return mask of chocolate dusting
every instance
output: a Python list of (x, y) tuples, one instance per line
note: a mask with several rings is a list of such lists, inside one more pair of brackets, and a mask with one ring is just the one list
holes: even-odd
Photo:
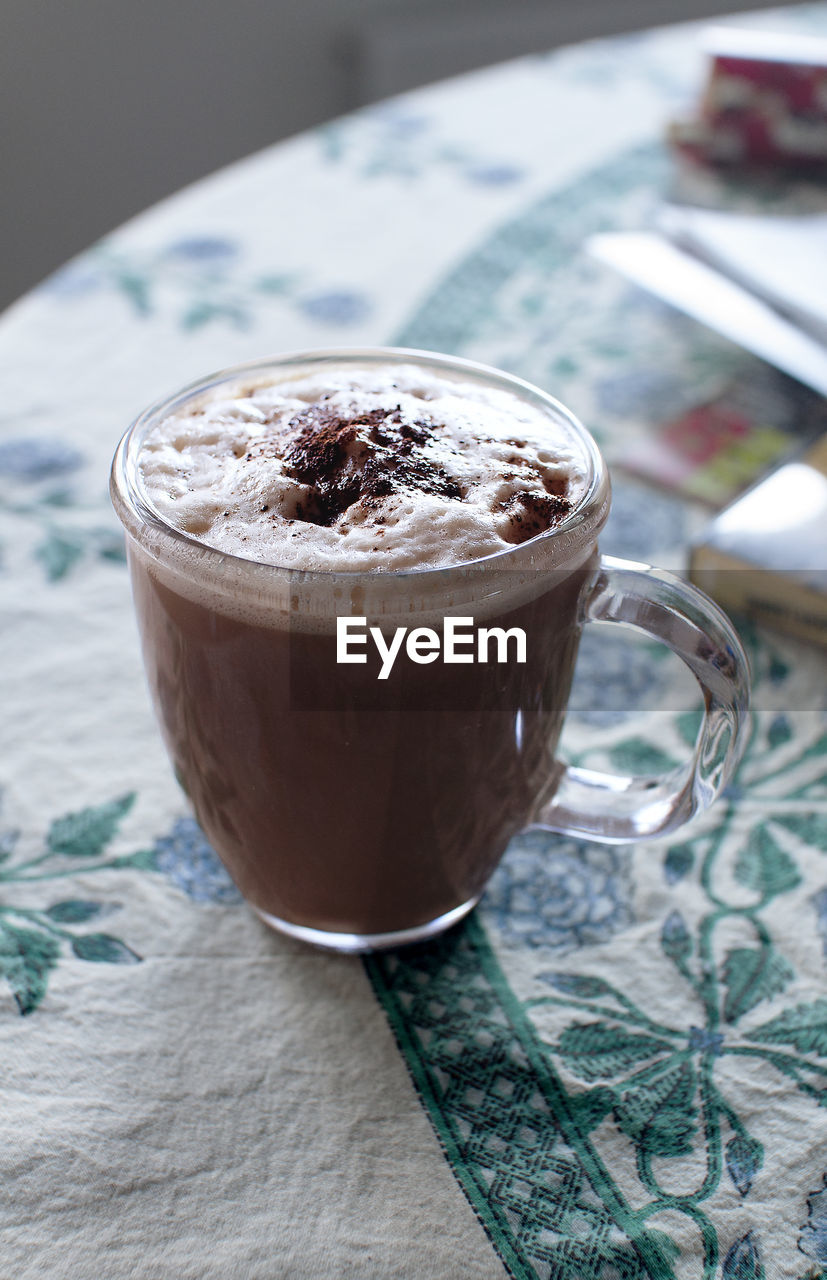
[(313, 405), (291, 418), (287, 428), (296, 433), (283, 454), (286, 474), (311, 488), (308, 504), (297, 507), (296, 515), (300, 519), (323, 526), (331, 526), (343, 512), (356, 503), (373, 506), (386, 497), (406, 489), (461, 500), (463, 491), (459, 483), (426, 456), (422, 449), (434, 435), (427, 422), (403, 422), (400, 407), (390, 411), (377, 409), (352, 417), (344, 417), (323, 405)]
[(561, 496), (523, 492), (514, 495), (506, 505), (505, 509), (510, 519), (510, 530), (506, 537), (508, 541), (517, 544), (527, 541), (545, 532), (560, 521), (573, 508), (571, 501)]

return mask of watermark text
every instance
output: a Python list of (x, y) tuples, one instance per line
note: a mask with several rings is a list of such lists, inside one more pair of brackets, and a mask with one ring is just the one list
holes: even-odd
[(370, 640), (378, 652), (381, 665), (377, 679), (384, 680), (388, 678), (402, 649), (409, 660), (422, 666), (440, 660), (449, 664), (487, 663), (492, 660), (501, 663), (511, 661), (524, 664), (526, 660), (526, 634), (522, 628), (475, 627), (473, 617), (448, 617), (444, 619), (442, 632), (423, 626), (411, 628), (397, 627), (388, 640), (379, 627), (368, 627), (366, 617), (337, 617), (337, 664), (367, 664), (367, 652)]

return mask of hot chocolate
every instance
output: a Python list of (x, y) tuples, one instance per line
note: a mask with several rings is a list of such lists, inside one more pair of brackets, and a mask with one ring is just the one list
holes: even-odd
[[(730, 778), (743, 744), (748, 701), (747, 659), (729, 622), (703, 594), (665, 573), (599, 557), (596, 542), (609, 510), (606, 466), (586, 429), (545, 393), (495, 370), (428, 353), (379, 350), (285, 356), (217, 375), (146, 411), (123, 437), (112, 467), (112, 497), (125, 529), (149, 681), (169, 751), (203, 828), (253, 907), (274, 927), (328, 947), (357, 951), (425, 937), (448, 926), (472, 907), (514, 832), (534, 820), (570, 834), (615, 842), (665, 835), (708, 806)], [(677, 652), (698, 680), (705, 705), (695, 750), (684, 766), (659, 777), (615, 777), (564, 765), (555, 756), (582, 624), (591, 620), (632, 626)]]
[(554, 752), (569, 690), (579, 630), (577, 603), (587, 566), (553, 579), (543, 594), (490, 616), (493, 623), (526, 632), (527, 663), (418, 666), (400, 659), (385, 682), (378, 681), (378, 658), (360, 666), (337, 666), (335, 636), (323, 632), (254, 623), (190, 598), (133, 553), (134, 586), (150, 683), (176, 771), (206, 832), (247, 899), (268, 917), (320, 931), (358, 935), (381, 935), (417, 928), (476, 898), (513, 835), (523, 827), (552, 784)]
[[(554, 789), (554, 754), (568, 696), (579, 634), (581, 591), (595, 564), (596, 536), (607, 510), (607, 483), (562, 409), (435, 360), (412, 364), (346, 359), (274, 368), (194, 391), (139, 423), (115, 466), (114, 497), (129, 534), (129, 555), (149, 681), (171, 758), (203, 828), (250, 903), (275, 926), (341, 947), (387, 943), (439, 927), (472, 906), (510, 840)], [(352, 619), (350, 659), (342, 662), (337, 622)], [(119, 495), (130, 484), (144, 519), (139, 527)], [(397, 631), (417, 633), (382, 666)]]
[[(122, 439), (112, 466), (112, 497), (124, 527), (150, 685), (175, 769), (209, 838), (252, 905), (273, 926), (318, 944), (351, 951), (393, 945), (439, 932), (471, 908), (513, 833), (534, 819), (569, 834), (617, 842), (671, 833), (711, 803), (730, 778), (743, 745), (748, 702), (747, 658), (728, 620), (699, 592), (666, 573), (598, 556), (597, 539), (609, 510), (606, 466), (586, 429), (544, 392), (496, 371), (441, 355), (378, 350), (282, 356), (207, 379), (143, 413)], [(634, 627), (677, 652), (698, 680), (705, 705), (694, 751), (684, 766), (659, 777), (615, 777), (566, 765), (554, 758), (582, 624), (591, 620)]]

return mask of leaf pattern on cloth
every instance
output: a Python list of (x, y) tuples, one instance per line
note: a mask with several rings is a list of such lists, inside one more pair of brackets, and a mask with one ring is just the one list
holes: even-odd
[[(3, 568), (11, 569), (22, 556), (34, 560), (49, 583), (60, 583), (83, 562), (90, 566), (100, 561), (123, 565), (126, 559), (123, 533), (112, 515), (109, 524), (103, 522), (99, 502), (81, 498), (77, 482), (88, 460), (80, 450), (67, 442), (43, 436), (0, 440), (0, 514), (33, 527), (37, 539), (23, 550), (14, 545)], [(18, 526), (15, 544), (21, 542), (20, 531)]]
[(321, 126), (315, 131), (323, 159), (327, 165), (348, 165), (362, 180), (389, 179), (412, 183), (426, 172), (445, 167), (467, 182), (482, 188), (496, 189), (518, 183), (524, 176), (523, 170), (512, 162), (482, 157), (466, 145), (458, 145), (438, 136), (437, 121), (391, 100), (366, 111)]
[[(735, 877), (741, 884), (758, 892), (764, 899), (797, 888), (801, 878), (791, 858), (779, 846), (768, 827), (762, 826), (752, 831), (745, 846), (738, 854), (735, 864)], [(768, 734), (771, 746), (777, 745)]]
[(827, 999), (818, 999), (810, 1003), (798, 1005), (752, 1031), (752, 1038), (765, 1043), (791, 1045), (803, 1054), (814, 1053), (827, 1057)]
[(669, 1049), (669, 1043), (651, 1036), (619, 1030), (604, 1022), (572, 1024), (563, 1034), (557, 1046), (561, 1059), (572, 1072), (588, 1082), (612, 1077)]
[(117, 831), (122, 819), (132, 806), (135, 798), (133, 793), (95, 807), (68, 814), (53, 821), (47, 835), (47, 849), (50, 854), (73, 858), (95, 858), (100, 856)]
[[(238, 905), (242, 897), (193, 817), (178, 818), (169, 832), (157, 838), (152, 847), (112, 858), (106, 851), (135, 802), (135, 793), (128, 794), (57, 817), (49, 825), (42, 852), (28, 859), (15, 859), (18, 832), (0, 832), (0, 889), (7, 897), (17, 885), (53, 886), (76, 875), (130, 870), (158, 872), (193, 902)], [(118, 909), (119, 902), (66, 896), (43, 908), (0, 902), (0, 976), (7, 982), (21, 1014), (31, 1014), (43, 1001), (51, 972), (69, 954), (90, 964), (138, 964), (142, 958), (125, 940), (106, 931), (75, 929)]]
[(139, 851), (129, 855), (107, 858), (106, 850), (135, 801), (134, 792), (106, 802), (60, 816), (51, 822), (42, 852), (26, 859), (15, 858), (16, 833), (6, 832), (0, 868), (0, 888), (5, 895), (0, 907), (0, 976), (7, 982), (21, 1015), (32, 1014), (46, 995), (50, 974), (67, 954), (90, 963), (138, 964), (142, 957), (120, 938), (105, 932), (76, 930), (101, 915), (116, 908), (118, 904), (74, 897), (62, 898), (43, 908), (17, 905), (8, 900), (15, 886), (42, 885), (50, 888), (78, 874), (119, 869), (144, 869), (152, 865), (152, 851)]
[(242, 247), (232, 238), (192, 234), (152, 251), (128, 252), (106, 240), (47, 279), (39, 289), (68, 303), (81, 295), (112, 293), (120, 296), (136, 318), (146, 321), (160, 314), (173, 313), (182, 332), (194, 335), (209, 325), (220, 324), (244, 331), (253, 326), (260, 311), (276, 303), (287, 306), (326, 327), (345, 328), (371, 315), (371, 298), (354, 286), (320, 289), (299, 273), (274, 269), (250, 274), (244, 271)]
[(45, 995), (50, 970), (56, 965), (59, 953), (59, 944), (55, 938), (37, 929), (16, 927), (6, 919), (0, 928), (0, 972), (10, 988), (21, 1015), (32, 1013)]
[(764, 1149), (761, 1143), (750, 1137), (743, 1129), (731, 1138), (725, 1149), (726, 1166), (730, 1177), (742, 1197), (748, 1195), (755, 1176), (762, 1166), (764, 1157)]
[(628, 1088), (621, 1093), (614, 1111), (615, 1121), (624, 1134), (635, 1142), (636, 1147), (654, 1156), (680, 1156), (690, 1153), (697, 1126), (697, 1108), (694, 1102), (697, 1085), (696, 1071), (691, 1061), (667, 1061), (667, 1065), (650, 1075), (636, 1087)]
[(728, 1250), (723, 1263), (723, 1280), (764, 1280), (765, 1272), (760, 1256), (758, 1242), (753, 1232), (749, 1232), (734, 1244)]
[[(798, 1247), (801, 1252), (815, 1263), (827, 1265), (827, 1172), (822, 1178), (822, 1187), (807, 1198), (807, 1220), (801, 1226)], [(815, 1276), (816, 1272), (811, 1272), (809, 1276)], [(818, 1277), (822, 1276), (824, 1272), (818, 1272)]]
[[(792, 1090), (807, 1108), (827, 1107), (827, 999), (783, 1000), (797, 982), (796, 969), (771, 932), (772, 905), (796, 894), (803, 883), (802, 861), (821, 848), (809, 798), (825, 794), (821, 736), (780, 733), (777, 713), (759, 709), (738, 776), (705, 833), (665, 850), (663, 882), (682, 897), (666, 911), (655, 938), (665, 969), (658, 984), (670, 992), (674, 1018), (648, 1008), (627, 956), (615, 973), (599, 950), (610, 934), (573, 943), (603, 967), (597, 973), (572, 965), (572, 940), (539, 924), (553, 880), (536, 896), (535, 993), (518, 999), (498, 966), (516, 940), (507, 902), (493, 881), (490, 906), (484, 897), (480, 914), (491, 936), (472, 918), (451, 943), (367, 962), (370, 975), (454, 1171), (513, 1275), (579, 1277), (581, 1271), (539, 1248), (528, 1226), (512, 1214), (515, 1180), (524, 1179), (538, 1219), (544, 1213), (542, 1193), (526, 1172), (527, 1151), (511, 1150), (516, 1134), (532, 1132), (538, 1172), (565, 1142), (587, 1184), (635, 1250), (642, 1246), (636, 1232), (646, 1225), (639, 1266), (657, 1280), (673, 1275), (677, 1244), (663, 1215), (683, 1216), (698, 1255), (698, 1277), (743, 1280), (766, 1276), (761, 1225), (731, 1235), (716, 1219), (716, 1204), (724, 1183), (748, 1211), (760, 1182), (764, 1196), (775, 1158), (772, 1131), (754, 1105), (745, 1113), (733, 1068), (753, 1064), (776, 1093)], [(510, 1112), (515, 1127), (500, 1146), (490, 1137), (493, 1097), (514, 1099), (512, 1067), (504, 1049), (491, 1056), (503, 1025), (511, 1027), (514, 1059), (529, 1065), (535, 1089), (532, 1119)], [(782, 688), (792, 675), (770, 641), (746, 627), (756, 679)], [(826, 1236), (819, 1192), (812, 1197), (800, 1248), (816, 1259)], [(737, 824), (744, 785), (757, 777), (765, 789), (761, 820)], [(538, 873), (572, 842), (534, 832)], [(636, 1171), (637, 1188), (613, 1176), (619, 1143), (626, 1143)], [(584, 1257), (600, 1258), (596, 1231), (583, 1234)], [(528, 896), (513, 899), (521, 920), (533, 909)], [(698, 718), (686, 717), (686, 743), (694, 741)], [(615, 932), (620, 939), (635, 924), (631, 911)], [(461, 1105), (471, 1090), (477, 1100), (470, 1110)], [(634, 737), (630, 757), (643, 758)], [(508, 852), (501, 875), (510, 877)], [(523, 845), (513, 850), (519, 868)], [(519, 936), (533, 936), (526, 921)], [(568, 952), (565, 966), (552, 961)]]
[(723, 978), (727, 988), (724, 1005), (724, 1019), (728, 1022), (735, 1022), (759, 1003), (781, 992), (794, 977), (794, 971), (784, 959), (765, 946), (761, 948), (737, 948), (728, 952), (723, 969)]

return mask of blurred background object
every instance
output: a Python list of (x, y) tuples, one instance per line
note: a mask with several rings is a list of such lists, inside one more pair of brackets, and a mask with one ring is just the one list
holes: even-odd
[(713, 27), (704, 40), (710, 61), (705, 90), (696, 116), (673, 123), (670, 141), (687, 155), (703, 162), (735, 166), (747, 164), (809, 168), (822, 174), (827, 170), (827, 39), (815, 37)]
[[(446, 6), (429, 0), (335, 0), (239, 0), (231, 6), (219, 0), (142, 0), (141, 5), (114, 0), (37, 1), (1, 0), (3, 39), (0, 43), (0, 166), (6, 196), (0, 208), (0, 306), (6, 305), (58, 265), (128, 217), (215, 168), (347, 110), (430, 81), (521, 54), (542, 51), (582, 39), (719, 14), (723, 0), (552, 0), (545, 3), (469, 0)], [(765, 0), (728, 0), (727, 12), (768, 7)]]
[(691, 579), (729, 611), (748, 613), (766, 625), (781, 629), (806, 640), (827, 646), (827, 570), (824, 563), (827, 544), (827, 434), (801, 456), (777, 469), (720, 513), (691, 548), (689, 571)]

